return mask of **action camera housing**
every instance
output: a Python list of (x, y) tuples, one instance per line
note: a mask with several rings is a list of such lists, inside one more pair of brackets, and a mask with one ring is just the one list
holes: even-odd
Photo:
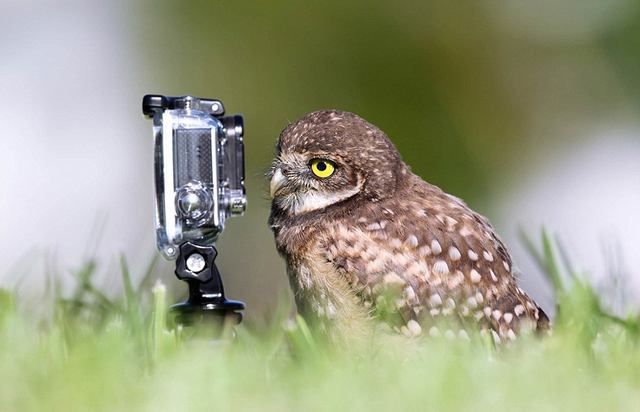
[(239, 115), (224, 116), (225, 110), (221, 102), (214, 99), (198, 98), (190, 95), (179, 97), (169, 97), (161, 95), (146, 95), (143, 99), (143, 114), (153, 118), (153, 132), (155, 151), (155, 218), (158, 249), (165, 258), (174, 259), (178, 256), (180, 245), (188, 241), (198, 245), (213, 245), (224, 228), (225, 220), (231, 216), (242, 215), (246, 207), (246, 194), (244, 182), (244, 146), (243, 142), (244, 126), (243, 117)]

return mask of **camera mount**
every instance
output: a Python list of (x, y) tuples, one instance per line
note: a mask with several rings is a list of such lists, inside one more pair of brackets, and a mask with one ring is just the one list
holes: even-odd
[(243, 317), (241, 312), (245, 307), (243, 302), (227, 300), (225, 296), (221, 276), (214, 262), (217, 255), (217, 251), (214, 246), (202, 246), (189, 242), (185, 242), (179, 248), (179, 254), (176, 261), (175, 273), (178, 279), (185, 281), (189, 287), (189, 296), (187, 301), (172, 306), (170, 310), (176, 314), (175, 322), (184, 326), (218, 326), (218, 330), (223, 334), (225, 327), (232, 327), (240, 323)]

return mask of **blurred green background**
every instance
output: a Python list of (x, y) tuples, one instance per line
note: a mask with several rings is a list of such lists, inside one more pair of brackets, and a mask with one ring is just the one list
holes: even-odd
[[(86, 216), (108, 215), (106, 240), (97, 248), (104, 253), (105, 288), (117, 288), (118, 279), (109, 280), (112, 257), (122, 248), (128, 259), (142, 266), (155, 253), (153, 236), (150, 122), (141, 118), (140, 103), (143, 94), (194, 95), (221, 99), (229, 112), (245, 115), (248, 210), (244, 217), (230, 220), (219, 244), (218, 264), (224, 277), (228, 297), (246, 301), (248, 319), (257, 319), (287, 293), (287, 278), (266, 223), (270, 204), (263, 174), (272, 159), (275, 140), (285, 125), (314, 110), (334, 108), (357, 113), (387, 133), (415, 173), (466, 201), (473, 208), (488, 217), (513, 250), (522, 270), (524, 287), (545, 306), (551, 306), (550, 290), (522, 251), (515, 228), (524, 222), (536, 231), (544, 220), (553, 222), (554, 208), (536, 216), (537, 207), (521, 214), (516, 205), (521, 205), (533, 178), (564, 163), (564, 159), (595, 140), (608, 145), (608, 133), (621, 131), (633, 154), (628, 164), (637, 164), (638, 110), (640, 99), (640, 9), (636, 0), (509, 2), (461, 1), (329, 1), (315, 2), (285, 1), (179, 1), (52, 4), (38, 7), (10, 3), (4, 5), (3, 75), (5, 102), (29, 87), (36, 96), (44, 90), (59, 103), (46, 105), (50, 126), (83, 117), (90, 130), (103, 129), (106, 139), (87, 131), (58, 132), (58, 141), (83, 140), (70, 148), (70, 158), (83, 158), (88, 150), (113, 144), (120, 149), (101, 162), (70, 171), (49, 185), (66, 186), (93, 176), (113, 175), (112, 205), (96, 197), (82, 198), (77, 208), (62, 207), (58, 214), (40, 206), (38, 220), (66, 227), (81, 243), (95, 236), (94, 218), (76, 218), (81, 209)], [(632, 175), (634, 186), (616, 186), (612, 200), (636, 209), (638, 196), (629, 194), (640, 187)], [(606, 225), (621, 225), (613, 238), (626, 241), (626, 233), (637, 230), (638, 214)], [(18, 49), (33, 49), (37, 69), (24, 76), (26, 60), (12, 58)], [(592, 210), (572, 224), (594, 226), (593, 237), (597, 245), (599, 210)], [(172, 262), (161, 262), (157, 273), (175, 290), (183, 287), (172, 276)], [(33, 100), (17, 98), (13, 111), (33, 111)], [(70, 39), (88, 39), (95, 30), (102, 41), (56, 41), (61, 32)], [(538, 199), (565, 209), (576, 207), (551, 196)], [(3, 149), (5, 158), (16, 158), (20, 149), (10, 144)], [(59, 270), (75, 265), (73, 254), (67, 253)], [(56, 247), (71, 250), (79, 244), (55, 240)], [(557, 189), (561, 191), (584, 184), (578, 178)], [(591, 205), (589, 196), (599, 197), (595, 189), (577, 204)], [(22, 163), (15, 161), (8, 175), (18, 175)], [(552, 183), (565, 172), (553, 172), (546, 182)], [(9, 208), (7, 200), (0, 211), (4, 220)], [(39, 133), (33, 144), (52, 137)], [(574, 232), (575, 242), (579, 246), (583, 232)], [(24, 254), (33, 237), (24, 236)], [(73, 108), (84, 107), (87, 115), (78, 115)], [(47, 236), (41, 236), (37, 245), (48, 245)], [(4, 237), (15, 229), (6, 222)], [(2, 191), (13, 190), (5, 178)], [(41, 201), (65, 202), (65, 197)], [(604, 150), (603, 165), (611, 163)], [(43, 272), (28, 274), (36, 280)], [(51, 52), (58, 57), (41, 58)]]

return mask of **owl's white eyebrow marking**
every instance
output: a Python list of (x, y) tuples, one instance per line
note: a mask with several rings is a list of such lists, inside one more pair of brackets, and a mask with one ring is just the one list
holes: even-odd
[(287, 209), (294, 214), (300, 214), (324, 208), (331, 205), (347, 199), (359, 193), (363, 184), (362, 180), (358, 179), (358, 183), (354, 188), (329, 194), (313, 191), (311, 191), (291, 197), (287, 196), (281, 204), (281, 206)]
[(305, 165), (310, 160), (304, 155), (299, 153), (295, 153), (285, 152), (280, 154), (278, 158), (279, 162), (286, 164), (295, 165)]

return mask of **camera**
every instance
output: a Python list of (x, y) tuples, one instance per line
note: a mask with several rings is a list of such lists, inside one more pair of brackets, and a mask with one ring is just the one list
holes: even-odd
[(143, 114), (153, 119), (155, 185), (155, 224), (158, 249), (165, 258), (174, 259), (178, 256), (180, 245), (188, 241), (198, 245), (213, 245), (224, 228), (225, 221), (228, 217), (242, 215), (246, 207), (246, 195), (244, 181), (244, 146), (243, 142), (244, 126), (243, 117), (239, 115), (225, 116), (225, 109), (220, 100), (201, 98), (189, 95), (178, 97), (169, 97), (161, 95), (146, 95), (143, 99)]

